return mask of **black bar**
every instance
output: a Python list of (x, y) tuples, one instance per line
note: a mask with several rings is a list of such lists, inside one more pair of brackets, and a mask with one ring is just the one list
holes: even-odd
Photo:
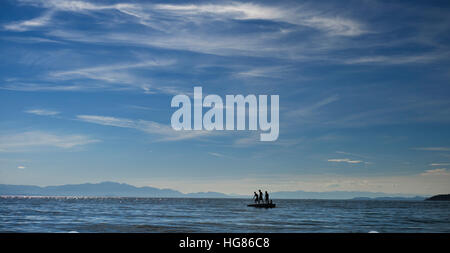
[[(391, 249), (406, 250), (429, 249), (433, 247), (441, 247), (446, 248), (450, 238), (449, 234), (318, 234), (284, 234), (278, 233), (274, 234), (216, 233), (207, 234), (199, 233), (190, 234), (180, 233), (158, 234), (93, 234), (89, 233), (83, 234), (61, 234), (31, 233), (29, 234), (0, 234), (0, 243), (3, 250), (7, 246), (11, 246), (16, 250), (27, 249), (31, 246), (36, 249), (61, 251), (72, 250), (103, 250), (107, 249), (122, 250), (126, 252), (152, 252), (156, 248), (165, 250), (181, 252), (207, 252), (248, 251), (267, 252), (285, 248), (300, 250), (296, 252), (314, 252), (318, 250), (339, 250), (363, 252), (369, 250), (378, 250), (383, 252)], [(182, 240), (191, 243), (190, 247), (182, 247)], [(207, 251), (208, 245), (205, 240), (211, 240), (211, 247)], [(264, 244), (266, 237), (269, 244)], [(191, 247), (193, 241), (196, 247)]]

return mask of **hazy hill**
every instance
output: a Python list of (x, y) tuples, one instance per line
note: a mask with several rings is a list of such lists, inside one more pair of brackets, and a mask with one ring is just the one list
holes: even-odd
[(441, 195), (436, 195), (426, 199), (428, 201), (450, 201), (450, 194), (439, 194)]
[[(104, 196), (127, 197), (152, 197), (207, 198), (251, 198), (253, 195), (240, 195), (234, 194), (230, 195), (217, 192), (213, 192), (183, 193), (176, 190), (168, 189), (161, 189), (153, 187), (138, 187), (128, 184), (112, 182), (74, 184), (55, 186), (48, 186), (44, 187), (24, 185), (14, 185), (0, 184), (0, 195), (6, 195), (13, 196), (17, 195), (26, 196)], [(419, 198), (424, 199), (423, 197), (405, 194), (390, 194), (378, 192), (335, 191), (331, 192), (316, 192), (296, 191), (270, 192), (270, 197), (274, 199), (352, 199), (356, 198), (361, 199), (388, 199), (395, 200), (401, 198)]]
[(185, 195), (178, 191), (167, 189), (162, 189), (151, 187), (136, 187), (131, 185), (112, 182), (104, 182), (100, 183), (92, 184), (91, 183), (54, 186), (41, 187), (35, 186), (13, 185), (0, 185), (0, 195), (28, 195), (51, 196), (101, 196), (146, 197), (182, 197)]
[(368, 199), (377, 198), (406, 198), (417, 197), (413, 194), (393, 194), (378, 192), (371, 192), (349, 191), (341, 191), (319, 192), (295, 191), (285, 191), (281, 192), (275, 192), (270, 195), (274, 198), (291, 199), (345, 199), (364, 198)]
[(422, 201), (426, 199), (425, 197), (420, 196), (416, 196), (414, 197), (378, 197), (374, 198), (362, 197), (358, 197), (352, 199), (354, 200), (383, 200), (400, 201)]

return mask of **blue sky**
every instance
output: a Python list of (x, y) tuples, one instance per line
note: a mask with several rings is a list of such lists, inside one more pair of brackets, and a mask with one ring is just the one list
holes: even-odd
[[(347, 190), (426, 194), (450, 192), (450, 47), (450, 5), (445, 1), (322, 1), (259, 1), (252, 2), (206, 1), (50, 1), (7, 0), (1, 3), (0, 28), (0, 183), (46, 185), (103, 181), (108, 180), (175, 189), (185, 192), (210, 191), (247, 194), (255, 189), (324, 191)], [(275, 94), (280, 96), (280, 136), (276, 142), (259, 142), (259, 133), (251, 131), (178, 132), (171, 130), (170, 118), (175, 109), (170, 107), (172, 96), (179, 94), (192, 94), (194, 86), (202, 86), (204, 94), (217, 94), (223, 97), (229, 94)]]

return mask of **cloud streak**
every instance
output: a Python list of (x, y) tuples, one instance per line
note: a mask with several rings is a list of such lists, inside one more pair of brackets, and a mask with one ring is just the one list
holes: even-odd
[(209, 155), (222, 158), (227, 157), (224, 155), (219, 153), (213, 152), (208, 152)]
[(53, 12), (51, 11), (47, 11), (49, 12), (46, 12), (41, 16), (28, 20), (10, 23), (3, 26), (4, 29), (8, 30), (21, 32), (26, 31), (45, 26), (49, 24), (52, 18)]
[(33, 114), (41, 116), (51, 116), (58, 115), (60, 112), (52, 110), (44, 109), (30, 109), (25, 111), (26, 113)]
[(266, 6), (258, 4), (250, 3), (231, 2), (224, 4), (188, 4), (184, 5), (162, 4), (155, 5), (155, 9), (171, 12), (183, 16), (194, 16), (198, 17), (204, 15), (226, 18), (230, 19), (247, 20), (257, 19), (284, 22), (295, 25), (311, 27), (312, 28), (323, 31), (332, 35), (351, 36), (356, 36), (365, 33), (360, 23), (350, 19), (341, 17), (329, 16), (300, 7), (294, 8)]
[(337, 159), (329, 159), (326, 161), (330, 162), (347, 163), (352, 164), (356, 164), (363, 163), (363, 161), (359, 160), (353, 160), (346, 158), (341, 158)]
[(83, 135), (69, 135), (55, 134), (46, 132), (38, 131), (29, 131), (21, 133), (9, 135), (4, 135), (0, 136), (0, 152), (16, 152), (31, 148), (42, 147), (53, 147), (65, 149), (69, 149), (78, 146), (99, 142), (99, 140), (90, 138), (90, 137)]
[(91, 115), (77, 115), (77, 119), (85, 122), (108, 126), (118, 127), (123, 128), (129, 128), (134, 129), (150, 134), (155, 135), (161, 137), (155, 141), (177, 141), (191, 139), (195, 138), (202, 137), (213, 134), (213, 132), (209, 131), (177, 131), (173, 130), (171, 126), (166, 125), (158, 123), (153, 121), (141, 120), (137, 120), (121, 118), (107, 116)]
[[(22, 4), (28, 4), (47, 9), (49, 13), (68, 12), (80, 14), (103, 13), (120, 17), (120, 23), (108, 19), (109, 26), (102, 30), (94, 33), (85, 32), (77, 29), (71, 30), (54, 22), (49, 22), (52, 16), (46, 17), (45, 22), (31, 22), (38, 23), (40, 27), (47, 25), (52, 26), (48, 35), (66, 40), (81, 41), (91, 43), (106, 43), (144, 45), (148, 46), (191, 51), (210, 54), (225, 55), (244, 55), (265, 56), (269, 55), (279, 57), (283, 55), (291, 57), (293, 52), (297, 53), (305, 48), (298, 48), (298, 43), (280, 47), (277, 41), (287, 35), (290, 31), (294, 32), (310, 28), (328, 37), (337, 36), (349, 37), (358, 36), (366, 33), (363, 25), (357, 21), (338, 13), (329, 13), (301, 5), (289, 6), (282, 5), (278, 6), (243, 2), (227, 2), (211, 4), (152, 4), (138, 3), (98, 4), (89, 2), (75, 1), (23, 1)], [(291, 27), (286, 29), (259, 32), (250, 34), (244, 33), (234, 33), (232, 37), (222, 33), (218, 33), (208, 25), (212, 22), (217, 22), (236, 26), (234, 22), (243, 20), (263, 20)], [(118, 25), (124, 22), (141, 25), (151, 28), (146, 34), (121, 31), (111, 32), (110, 26)], [(100, 15), (94, 16), (101, 19)]]
[(49, 73), (49, 77), (51, 81), (70, 80), (84, 80), (88, 79), (94, 81), (101, 81), (111, 87), (112, 89), (117, 88), (136, 88), (144, 90), (144, 93), (154, 93), (159, 92), (173, 94), (163, 87), (156, 86), (149, 78), (140, 77), (131, 71), (142, 69), (147, 70), (158, 67), (168, 67), (176, 62), (173, 60), (153, 60), (149, 61), (143, 61), (136, 63), (127, 63), (107, 65), (97, 66), (64, 71), (57, 71)]
[(450, 171), (445, 168), (436, 168), (438, 169), (424, 170), (426, 171), (420, 174), (423, 176), (450, 176)]
[(450, 164), (450, 163), (431, 163), (430, 166), (449, 166)]
[(425, 151), (439, 151), (446, 152), (450, 151), (450, 147), (419, 147), (415, 148), (411, 148), (414, 150)]

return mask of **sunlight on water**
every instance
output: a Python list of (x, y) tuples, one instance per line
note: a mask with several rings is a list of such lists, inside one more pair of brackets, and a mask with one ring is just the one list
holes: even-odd
[(235, 199), (180, 199), (146, 198), (40, 197), (0, 197), (0, 232), (63, 232), (67, 233), (88, 232), (350, 232), (373, 233), (398, 232), (450, 232), (450, 202), (410, 201), (374, 201), (340, 200), (276, 200), (277, 208), (269, 209), (259, 209), (246, 206), (251, 200)]

